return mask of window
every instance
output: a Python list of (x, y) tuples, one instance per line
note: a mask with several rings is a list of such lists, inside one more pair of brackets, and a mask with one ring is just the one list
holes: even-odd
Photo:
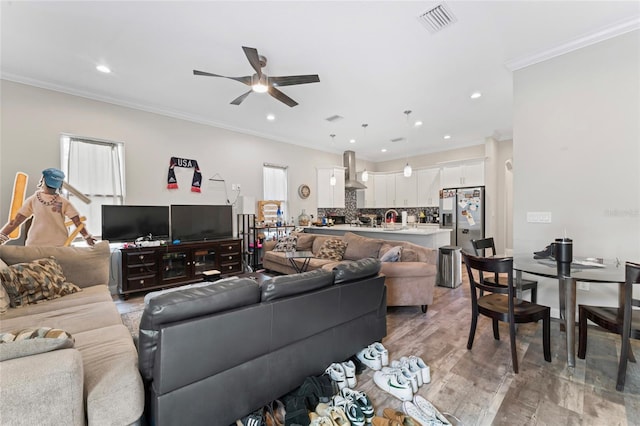
[(89, 199), (91, 203), (87, 204), (69, 190), (65, 194), (82, 216), (86, 216), (86, 228), (97, 236), (101, 231), (101, 208), (102, 204), (117, 205), (124, 204), (125, 189), (124, 178), (124, 143), (99, 140), (62, 134), (61, 139), (61, 159), (62, 169), (65, 173), (67, 183)]
[(288, 209), (287, 203), (288, 185), (287, 166), (274, 165), (265, 163), (263, 166), (263, 190), (264, 200), (276, 200), (281, 201), (281, 208), (284, 218), (287, 217), (286, 213)]

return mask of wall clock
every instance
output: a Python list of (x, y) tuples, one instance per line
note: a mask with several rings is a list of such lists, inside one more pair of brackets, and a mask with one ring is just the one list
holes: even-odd
[(310, 193), (310, 189), (308, 185), (304, 184), (303, 184), (299, 186), (298, 191), (298, 195), (301, 197), (299, 198), (305, 199), (309, 197)]

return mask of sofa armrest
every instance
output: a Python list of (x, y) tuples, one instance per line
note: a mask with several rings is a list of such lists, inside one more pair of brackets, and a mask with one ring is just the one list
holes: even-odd
[(265, 252), (270, 251), (272, 251), (275, 246), (277, 243), (277, 241), (269, 240), (268, 241), (264, 241), (263, 245), (263, 249)]
[[(77, 349), (63, 349), (50, 352), (13, 359), (0, 362), (0, 388), (2, 392), (0, 399), (1, 424), (64, 425), (85, 425), (85, 418), (83, 396), (83, 386), (84, 378), (82, 357)], [(54, 401), (56, 403), (44, 403), (44, 401)]]

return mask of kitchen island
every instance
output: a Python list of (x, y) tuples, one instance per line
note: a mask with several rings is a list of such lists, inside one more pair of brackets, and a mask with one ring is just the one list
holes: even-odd
[(442, 229), (437, 226), (428, 226), (408, 227), (404, 229), (398, 224), (391, 224), (388, 228), (376, 227), (367, 227), (347, 225), (321, 226), (311, 226), (305, 227), (305, 232), (309, 233), (342, 236), (347, 232), (352, 232), (356, 234), (371, 238), (376, 238), (384, 240), (399, 241), (407, 241), (424, 247), (436, 249), (443, 246), (450, 245), (450, 238), (451, 229)]

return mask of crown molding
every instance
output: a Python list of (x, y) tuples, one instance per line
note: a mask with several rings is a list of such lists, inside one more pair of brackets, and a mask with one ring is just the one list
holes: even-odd
[(512, 72), (547, 60), (597, 43), (603, 41), (619, 36), (632, 31), (640, 29), (640, 15), (634, 17), (625, 19), (614, 24), (583, 35), (555, 47), (516, 59), (507, 61), (504, 66)]

